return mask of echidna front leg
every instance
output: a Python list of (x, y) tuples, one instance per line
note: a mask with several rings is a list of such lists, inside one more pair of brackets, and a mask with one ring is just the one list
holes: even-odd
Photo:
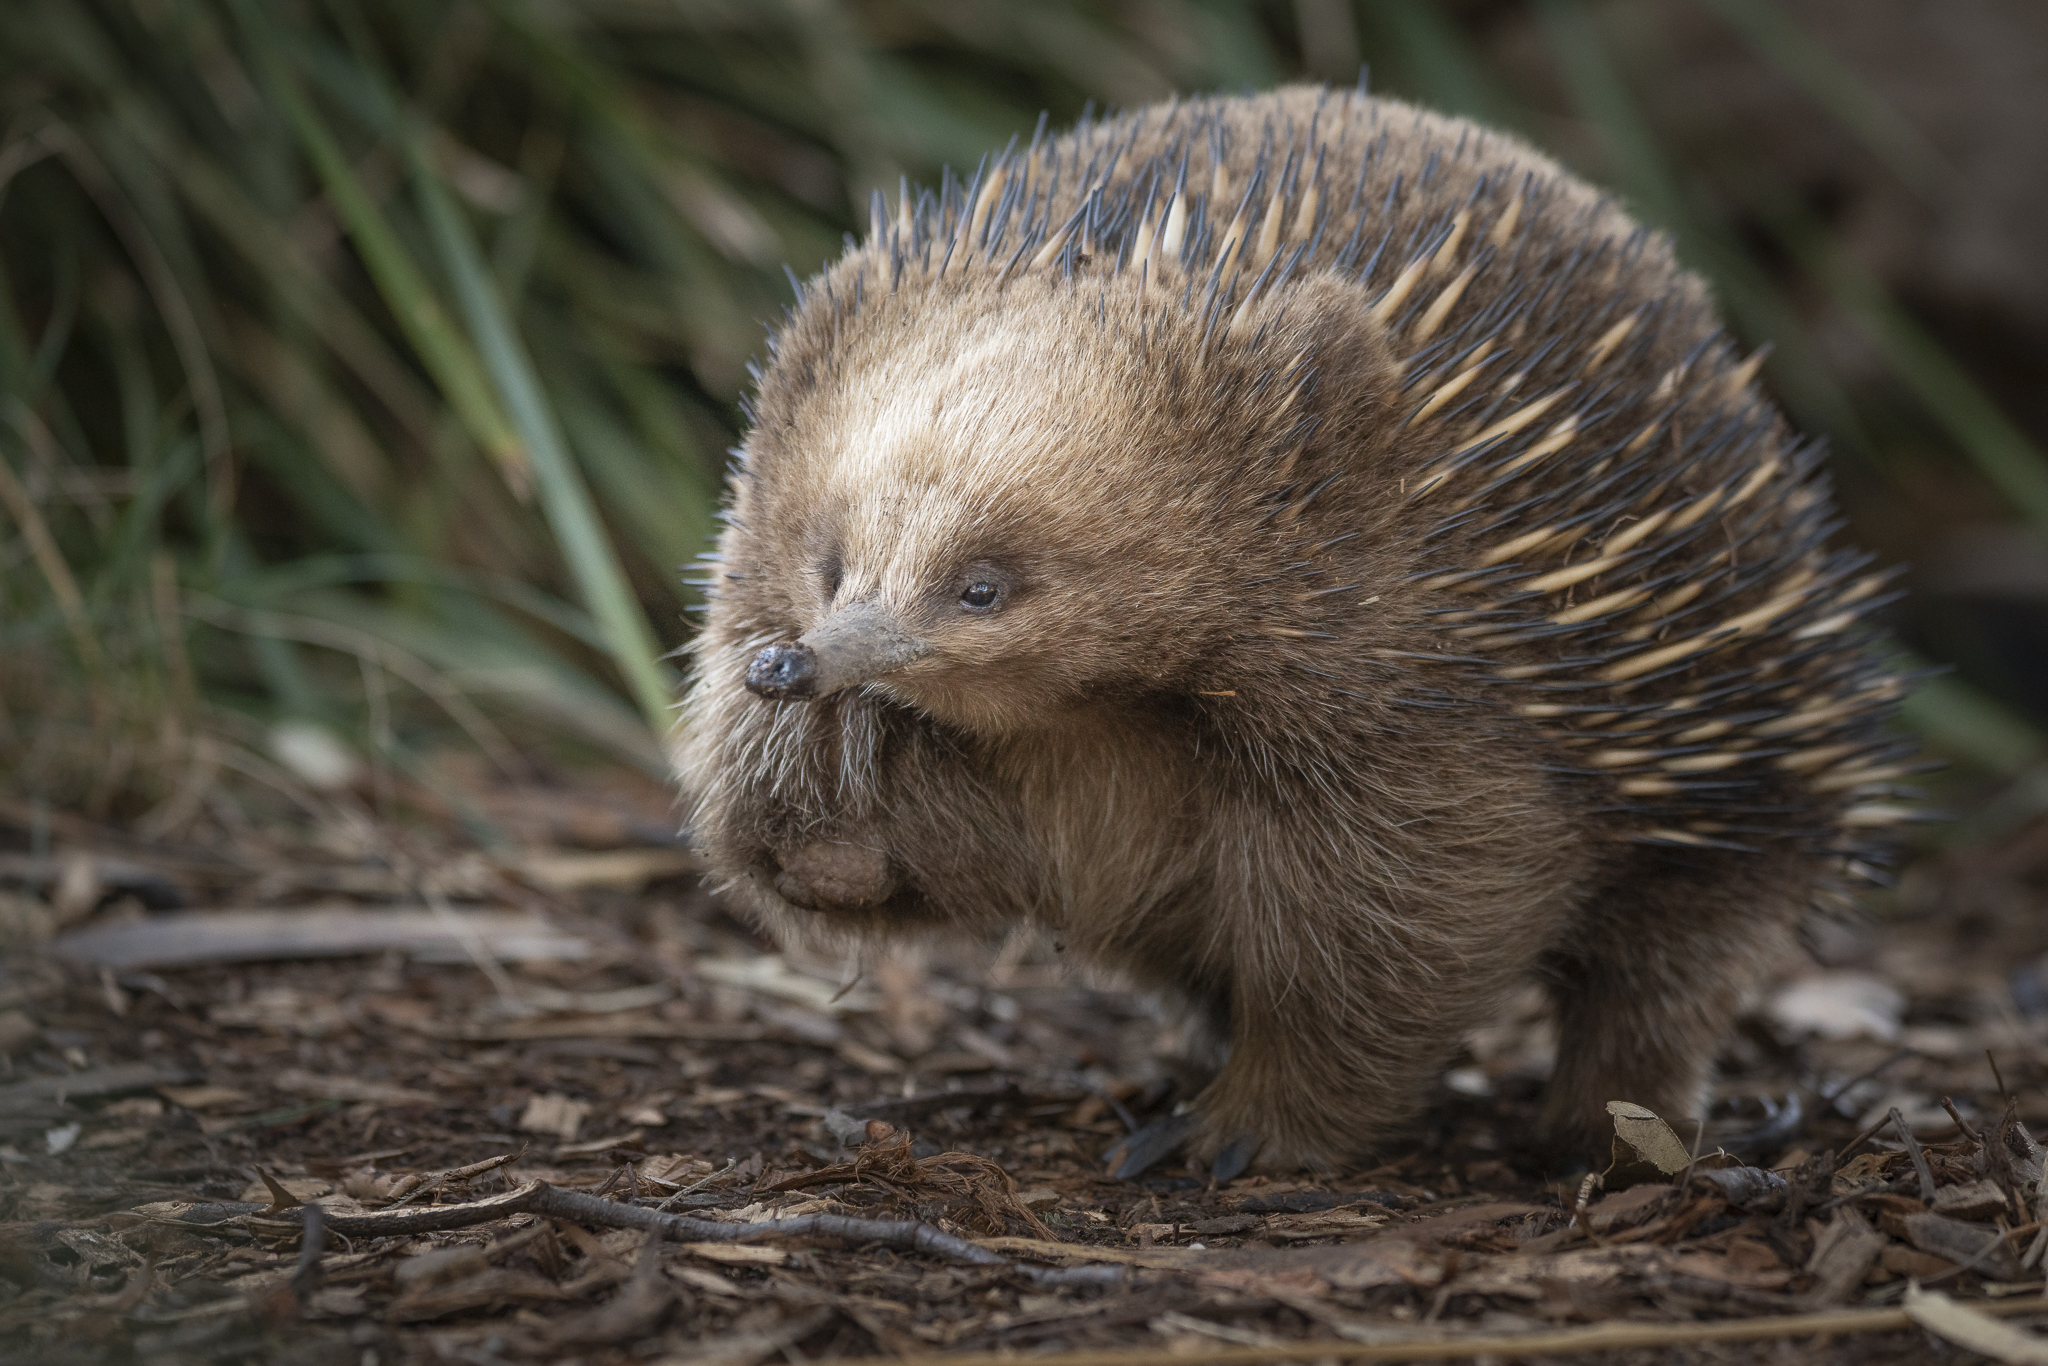
[(1619, 1099), (1649, 1107), (1690, 1139), (1693, 1122), (1703, 1118), (1716, 1054), (1748, 998), (1792, 951), (1793, 932), (1808, 902), (1814, 871), (1809, 859), (1790, 855), (1644, 851), (1630, 863), (1543, 964), (1559, 1027), (1559, 1054), (1546, 1094), (1542, 1135), (1560, 1157), (1600, 1165), (1611, 1147), (1612, 1125), (1606, 1104)]

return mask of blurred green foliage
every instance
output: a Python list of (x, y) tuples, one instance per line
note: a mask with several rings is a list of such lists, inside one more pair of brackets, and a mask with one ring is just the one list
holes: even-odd
[[(16, 789), (105, 809), (179, 802), (204, 730), (249, 740), (277, 718), (317, 721), (402, 770), (451, 722), (508, 769), (541, 737), (577, 740), (657, 770), (673, 675), (657, 653), (686, 637), (681, 567), (705, 547), (748, 359), (789, 294), (783, 264), (804, 275), (835, 253), (874, 188), (936, 177), (1050, 115), (1308, 75), (1347, 79), (1370, 57), (1377, 87), (1543, 137), (1545, 123), (1475, 48), (1459, 7), (1416, 0), (891, 0), (11, 0), (0, 46), (0, 757)], [(1615, 184), (1717, 283), (1739, 333), (1778, 345), (1769, 374), (1800, 422), (1867, 453), (1875, 441), (1758, 248), (1671, 158), (1639, 111), (1608, 5), (1542, 0), (1532, 8), (1573, 116), (1596, 133), (1594, 174)], [(1750, 206), (1805, 275), (1868, 327), (1926, 419), (2023, 516), (2048, 528), (2048, 466), (1957, 365), (1790, 198)], [(1769, 0), (1701, 0), (1914, 185), (1939, 179), (1938, 158)], [(1995, 706), (1949, 685), (1916, 702), (1915, 718), (1959, 752), (2005, 767), (2036, 738)]]

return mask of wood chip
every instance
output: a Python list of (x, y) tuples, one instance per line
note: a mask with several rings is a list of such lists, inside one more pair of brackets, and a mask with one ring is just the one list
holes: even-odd
[(532, 1095), (516, 1126), (523, 1131), (554, 1135), (566, 1141), (573, 1141), (592, 1107), (588, 1104), (558, 1093), (540, 1093)]
[(1816, 1234), (1814, 1249), (1805, 1268), (1817, 1281), (1811, 1296), (1818, 1303), (1839, 1303), (1858, 1288), (1886, 1245), (1886, 1238), (1870, 1226), (1866, 1219), (1852, 1207), (1845, 1206), (1835, 1211), (1834, 1218)]

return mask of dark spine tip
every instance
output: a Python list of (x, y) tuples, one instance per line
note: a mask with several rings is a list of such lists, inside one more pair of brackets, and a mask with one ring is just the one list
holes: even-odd
[(817, 669), (816, 655), (810, 647), (801, 643), (765, 647), (752, 658), (745, 675), (745, 687), (756, 695), (772, 700), (804, 699), (814, 694)]

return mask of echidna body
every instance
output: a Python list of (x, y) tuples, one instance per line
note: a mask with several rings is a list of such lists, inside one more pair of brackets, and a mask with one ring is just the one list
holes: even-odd
[(1462, 1034), (1533, 973), (1554, 995), (1562, 1037), (1544, 1114), (1550, 1136), (1589, 1154), (1605, 1145), (1607, 1100), (1633, 1100), (1674, 1119), (1697, 1115), (1718, 1041), (1811, 905), (1842, 896), (1890, 822), (1902, 755), (1881, 724), (1903, 687), (1870, 654), (1865, 621), (1886, 581), (1841, 549), (1816, 449), (1792, 436), (1663, 239), (1517, 140), (1363, 93), (1292, 89), (1261, 97), (1176, 103), (1077, 127), (876, 214), (871, 234), (808, 286), (776, 336), (732, 485), (680, 748), (696, 837), (736, 903), (778, 928), (882, 932), (1043, 924), (1072, 952), (1176, 996), (1214, 1026), (1223, 1062), (1188, 1118), (1193, 1156), (1232, 1168), (1332, 1167), (1367, 1153), (1415, 1110)]

